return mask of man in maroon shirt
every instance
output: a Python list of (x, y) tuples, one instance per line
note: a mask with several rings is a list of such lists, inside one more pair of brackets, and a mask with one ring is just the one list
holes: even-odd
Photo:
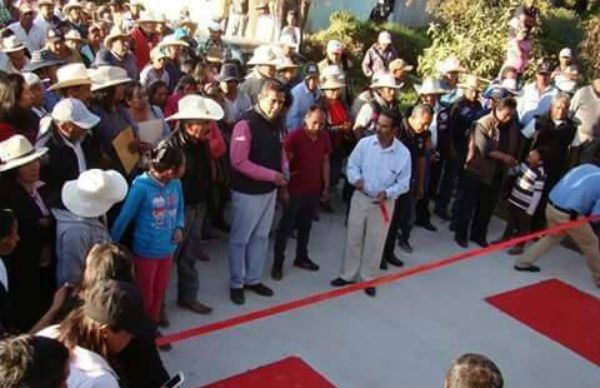
[(306, 113), (302, 130), (293, 131), (286, 139), (284, 145), (290, 167), (290, 180), (288, 186), (283, 188), (284, 192), (283, 197), (286, 204), (277, 232), (274, 249), (275, 253), (271, 276), (275, 280), (281, 280), (283, 276), (282, 270), (287, 240), (293, 229), (297, 227), (298, 234), (296, 251), (295, 266), (312, 271), (317, 271), (320, 267), (309, 258), (307, 249), (312, 221), (314, 215), (318, 208), (320, 199), (326, 200), (329, 192), (329, 156), (332, 148), (329, 136), (324, 130), (327, 115), (320, 106), (312, 105)]

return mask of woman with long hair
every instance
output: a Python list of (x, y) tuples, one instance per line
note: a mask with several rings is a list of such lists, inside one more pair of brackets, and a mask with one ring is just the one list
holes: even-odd
[(30, 142), (34, 143), (38, 134), (39, 126), (39, 120), (32, 110), (33, 102), (33, 97), (29, 88), (23, 77), (19, 74), (8, 74), (0, 73), (0, 141), (7, 140), (11, 135), (19, 133), (27, 137)]

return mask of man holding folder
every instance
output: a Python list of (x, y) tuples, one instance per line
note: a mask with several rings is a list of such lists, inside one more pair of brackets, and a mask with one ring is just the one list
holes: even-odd
[[(359, 281), (367, 281), (372, 279), (379, 265), (389, 225), (389, 219), (394, 209), (394, 200), (409, 190), (411, 173), (411, 158), (409, 150), (395, 137), (398, 119), (393, 113), (382, 111), (376, 120), (376, 134), (360, 140), (349, 157), (347, 169), (347, 179), (356, 189), (351, 200), (344, 260), (340, 276), (330, 283), (335, 287), (344, 286)], [(376, 296), (376, 288), (369, 287), (364, 290), (371, 297)]]

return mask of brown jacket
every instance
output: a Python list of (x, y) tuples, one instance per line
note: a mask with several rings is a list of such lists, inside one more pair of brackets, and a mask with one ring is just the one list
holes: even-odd
[(494, 151), (500, 151), (515, 156), (518, 152), (519, 134), (514, 121), (506, 124), (501, 124), (496, 118), (493, 111), (487, 115), (479, 119), (475, 124), (470, 136), (468, 151), (465, 166), (465, 173), (466, 173), (480, 180), (487, 185), (491, 184), (502, 166), (501, 162), (496, 159), (490, 157), (489, 154)]

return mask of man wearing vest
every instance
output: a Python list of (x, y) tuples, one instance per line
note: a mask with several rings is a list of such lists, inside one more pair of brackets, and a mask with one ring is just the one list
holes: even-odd
[(236, 305), (245, 303), (244, 288), (263, 296), (273, 296), (273, 291), (261, 282), (264, 263), (268, 253), (268, 238), (273, 219), (278, 188), (287, 185), (284, 173), (288, 166), (282, 147), (283, 122), (281, 114), (285, 98), (284, 88), (277, 80), (265, 79), (261, 86), (256, 106), (243, 115), (233, 129), (230, 152), (232, 171), (231, 179), (232, 199), (232, 222), (229, 249), (230, 287), (230, 298)]
[(359, 138), (371, 135), (375, 133), (375, 129), (378, 117), (382, 110), (391, 111), (400, 120), (402, 116), (400, 113), (398, 104), (396, 100), (396, 94), (400, 86), (390, 72), (379, 73), (374, 75), (370, 87), (373, 92), (373, 99), (362, 106), (357, 115), (354, 126), (354, 131)]

